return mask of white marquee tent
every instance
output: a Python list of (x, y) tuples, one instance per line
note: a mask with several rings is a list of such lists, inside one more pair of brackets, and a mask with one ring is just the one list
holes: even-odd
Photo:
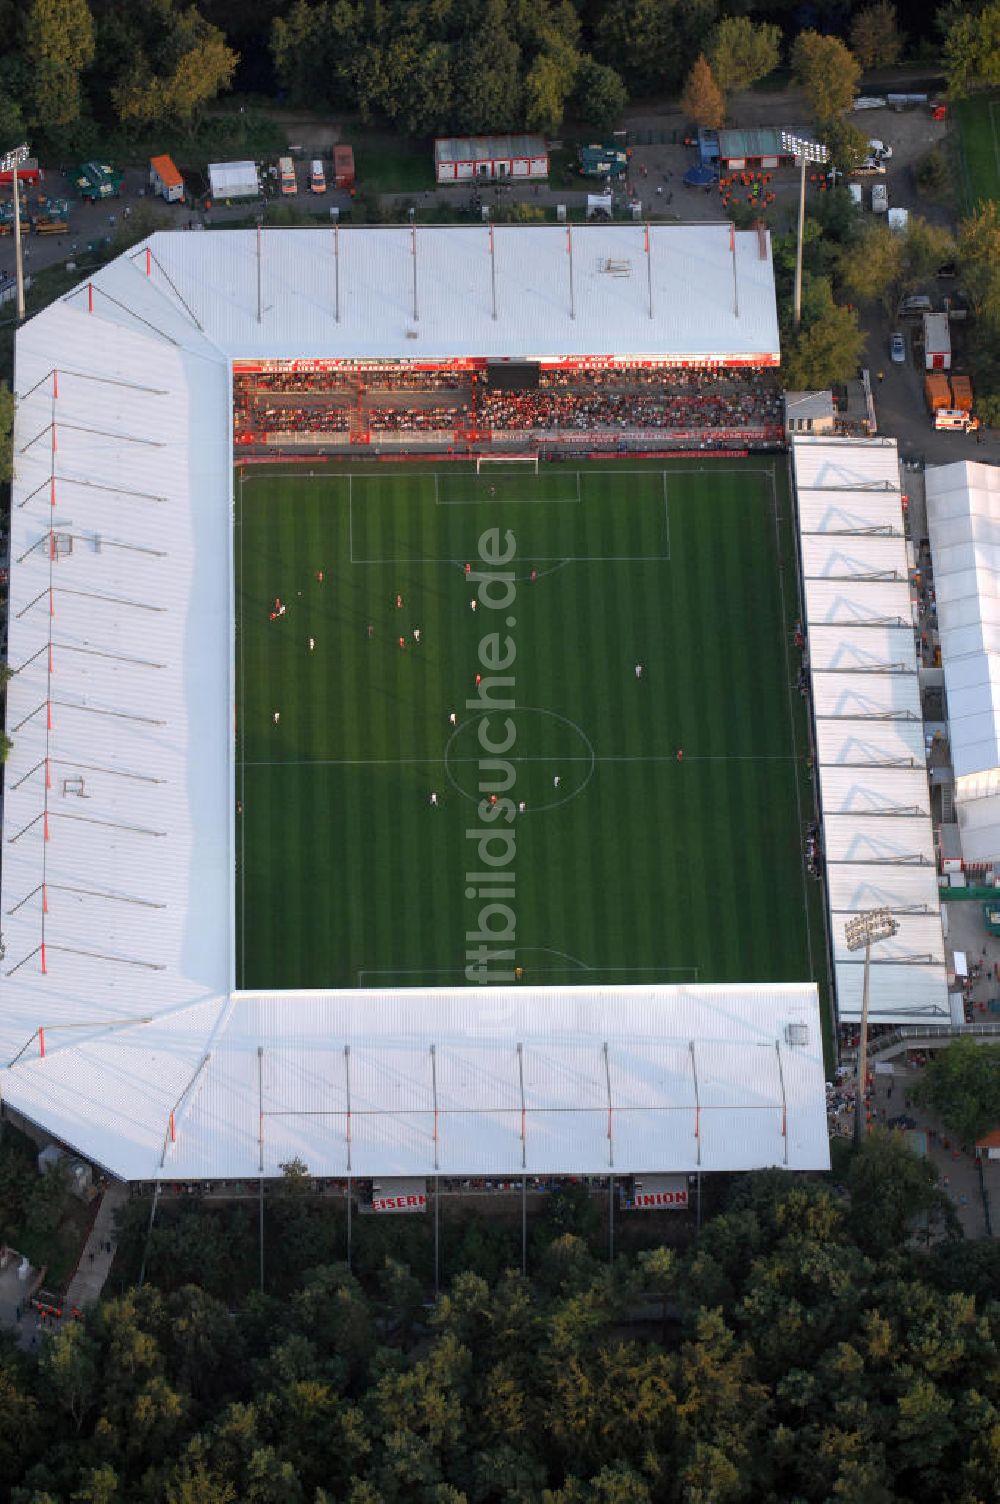
[(799, 521), (806, 633), (813, 708), (838, 1009), (842, 1021), (861, 1016), (863, 955), (846, 950), (844, 924), (860, 910), (886, 905), (898, 919), (898, 935), (874, 949), (870, 1017), (874, 1022), (915, 1023), (949, 1019), (945, 962), (896, 442), (796, 436), (792, 443)]
[(927, 507), (942, 658), (946, 686), (952, 759), (956, 777), (955, 802), (964, 859), (968, 864), (1000, 863), (1000, 470), (991, 465), (961, 462), (926, 470)]

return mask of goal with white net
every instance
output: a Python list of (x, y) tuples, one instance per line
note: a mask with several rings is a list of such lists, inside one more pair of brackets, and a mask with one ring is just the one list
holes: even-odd
[(516, 468), (527, 467), (534, 473), (538, 475), (539, 465), (538, 455), (477, 455), (476, 460), (477, 476), (486, 471), (494, 470), (500, 467), (512, 466)]

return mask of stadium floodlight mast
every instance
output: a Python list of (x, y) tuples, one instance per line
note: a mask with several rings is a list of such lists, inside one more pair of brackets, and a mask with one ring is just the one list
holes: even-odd
[(827, 146), (786, 131), (781, 131), (781, 142), (783, 150), (799, 158), (801, 172), (794, 298), (794, 322), (796, 329), (801, 321), (801, 301), (805, 200), (806, 162), (821, 164), (829, 160), (829, 150)]
[(0, 172), (12, 171), (16, 286), (16, 311), (18, 323), (23, 321), (25, 316), (23, 267), (22, 255), (18, 176), (18, 167), (29, 157), (29, 148), (27, 144), (22, 144), (4, 154), (0, 159)]
[(864, 1130), (862, 1124), (865, 1114), (870, 974), (870, 957), (872, 944), (895, 935), (898, 930), (898, 923), (886, 906), (858, 913), (845, 924), (844, 934), (848, 950), (852, 952), (864, 947), (863, 999), (858, 1062), (858, 1080), (855, 1110), (855, 1143), (861, 1144)]

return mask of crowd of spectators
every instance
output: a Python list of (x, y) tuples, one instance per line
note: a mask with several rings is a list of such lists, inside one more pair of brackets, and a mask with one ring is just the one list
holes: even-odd
[(668, 384), (659, 389), (617, 390), (610, 386), (580, 389), (540, 387), (536, 390), (498, 393), (484, 391), (477, 405), (477, 427), (481, 430), (500, 431), (546, 429), (594, 430), (629, 429), (755, 428), (779, 422), (778, 406), (751, 389), (676, 391)]
[(261, 433), (275, 433), (348, 432), (350, 427), (350, 413), (348, 409), (327, 404), (305, 405), (300, 406), (256, 407), (249, 412), (241, 415), (245, 420), (243, 424), (237, 419), (238, 428)]
[(454, 406), (405, 407), (401, 406), (365, 406), (364, 418), (372, 432), (441, 431), (452, 431), (467, 424), (469, 416), (468, 403)]
[[(764, 369), (658, 368), (635, 364), (601, 368), (549, 368), (540, 370), (536, 387), (509, 389), (484, 369), (473, 373), (398, 368), (372, 371), (290, 371), (237, 374), (234, 386), (234, 421), (238, 439), (281, 434), (449, 432), (480, 436), (526, 433), (660, 431), (702, 440), (707, 449), (736, 432), (769, 438), (779, 433), (782, 420), (780, 391), (774, 373)], [(413, 392), (412, 403), (399, 395)]]

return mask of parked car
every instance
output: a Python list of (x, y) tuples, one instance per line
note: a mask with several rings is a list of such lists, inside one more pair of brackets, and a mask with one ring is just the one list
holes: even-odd
[(324, 194), (326, 190), (325, 173), (322, 159), (313, 159), (311, 163), (310, 178), (310, 191), (315, 194)]
[(895, 332), (891, 335), (890, 346), (890, 354), (892, 363), (905, 363), (906, 357), (906, 347), (903, 335), (899, 332)]

